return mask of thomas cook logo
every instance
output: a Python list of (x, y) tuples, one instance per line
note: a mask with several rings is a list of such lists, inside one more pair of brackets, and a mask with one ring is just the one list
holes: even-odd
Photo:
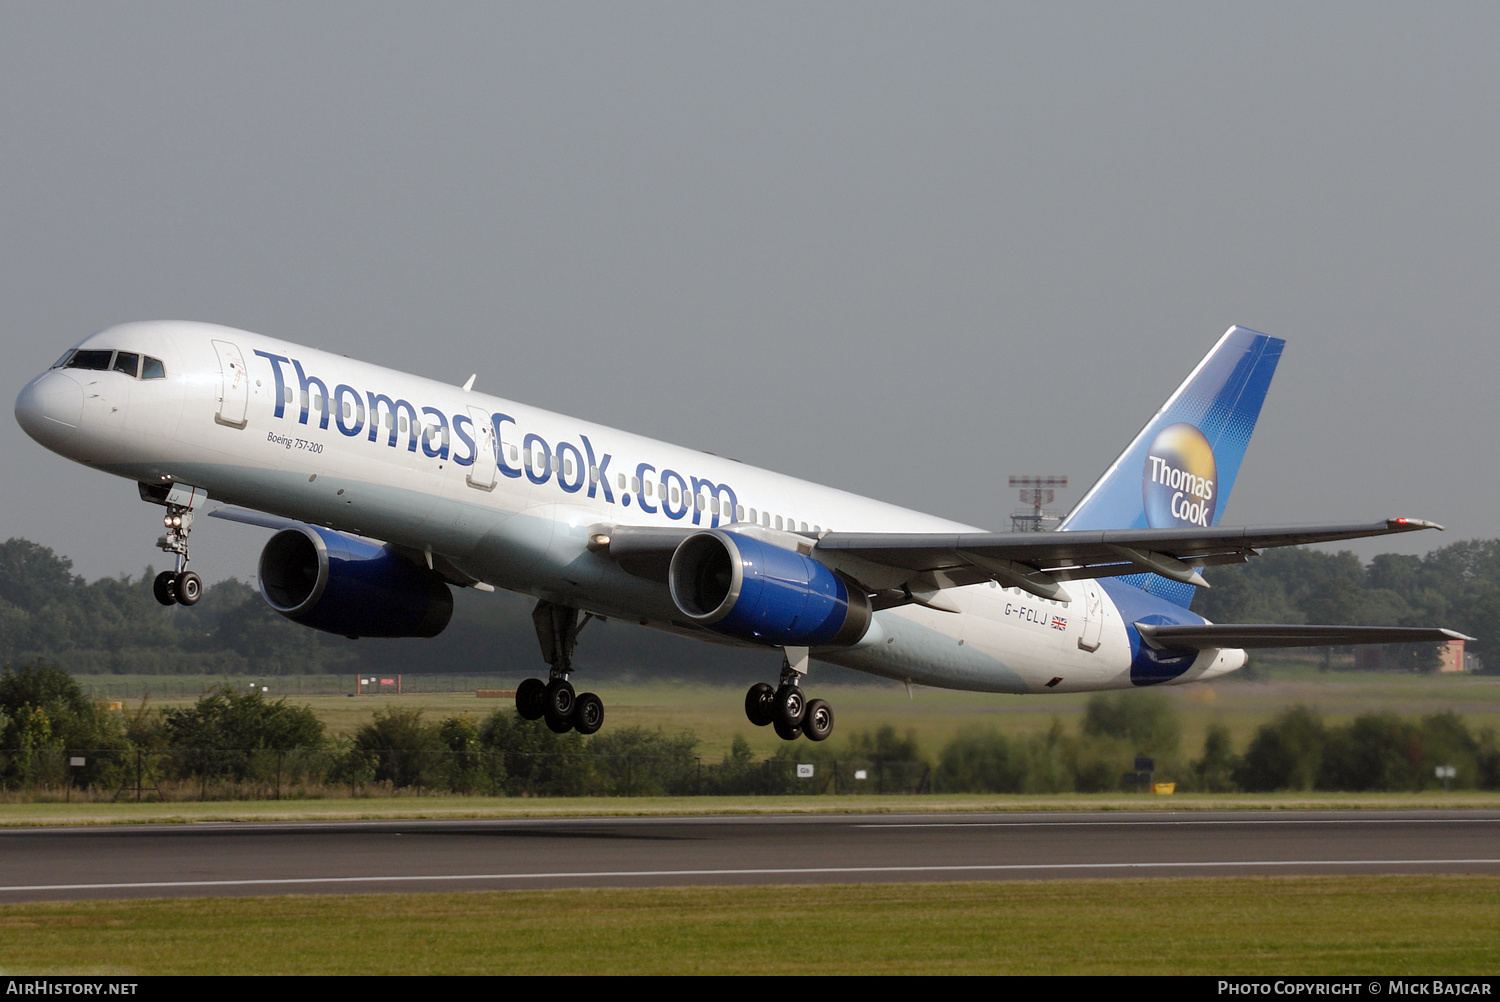
[(1206, 437), (1193, 425), (1179, 422), (1168, 426), (1158, 433), (1148, 450), (1143, 475), (1143, 498), (1149, 527), (1212, 526), (1216, 505), (1217, 468), (1212, 449)]

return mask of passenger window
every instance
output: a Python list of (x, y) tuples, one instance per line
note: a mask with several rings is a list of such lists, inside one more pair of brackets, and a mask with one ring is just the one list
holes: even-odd
[[(630, 481), (630, 489), (636, 493), (641, 493), (641, 480), (637, 477), (632, 477)], [(624, 489), (622, 484), (621, 490)]]
[(783, 520), (782, 516), (775, 516), (775, 528), (779, 530), (783, 529)]
[(514, 462), (518, 461), (518, 448), (515, 446), (510, 446), (510, 460)]
[(820, 526), (814, 523), (813, 530), (814, 534), (820, 534), (822, 530)]
[(574, 465), (572, 457), (565, 457), (563, 465), (564, 467), (564, 476), (571, 478), (574, 474)]
[(72, 368), (96, 371), (104, 371), (109, 369), (113, 354), (111, 350), (80, 350), (75, 352), (65, 365), (66, 368)]
[(405, 434), (408, 430), (408, 418), (403, 414), (400, 418), (400, 422), (399, 433)]
[(124, 373), (133, 378), (137, 375), (139, 364), (139, 355), (135, 353), (117, 352), (112, 370)]
[(648, 480), (644, 484), (644, 489), (645, 495), (649, 498), (654, 497), (654, 483)]
[(804, 533), (808, 531), (808, 524), (803, 521), (800, 525), (800, 531)]
[(745, 519), (745, 510), (744, 506), (736, 506), (735, 513), (735, 520), (742, 523)]
[(670, 491), (670, 503), (675, 505), (679, 503), (680, 495), (679, 489), (675, 486), (671, 486)]
[(761, 518), (763, 527), (769, 528), (771, 525), (771, 515), (768, 513), (762, 512)]
[(748, 518), (748, 522), (754, 523), (758, 521), (758, 517), (757, 510), (752, 507), (749, 509)]

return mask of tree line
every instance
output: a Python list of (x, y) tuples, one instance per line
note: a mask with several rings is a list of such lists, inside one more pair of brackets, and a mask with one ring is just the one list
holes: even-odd
[[(540, 669), (528, 598), (505, 593), (485, 594), (455, 588), (455, 617), (446, 632), (432, 640), (351, 640), (298, 626), (272, 611), (253, 586), (232, 578), (210, 586), (198, 606), (162, 608), (151, 595), (152, 572), (88, 582), (73, 573), (70, 560), (28, 540), (13, 538), (0, 545), (0, 662), (19, 663), (39, 657), (63, 661), (76, 673), (235, 675), (326, 674), (344, 672), (470, 672), (512, 668), (518, 677)], [(1500, 616), (1500, 539), (1459, 542), (1422, 556), (1384, 554), (1363, 565), (1352, 552), (1327, 553), (1299, 548), (1276, 549), (1242, 566), (1209, 568), (1212, 589), (1200, 590), (1193, 609), (1218, 622), (1267, 622), (1450, 627), (1478, 638), (1468, 650), (1500, 668), (1500, 651), (1490, 658)], [(592, 622), (580, 641), (580, 663), (604, 675), (692, 675), (701, 679), (737, 678), (773, 667), (778, 654), (704, 645), (626, 624)], [(1411, 652), (1408, 664), (1418, 670), (1434, 665), (1430, 647)]]
[[(1135, 757), (1152, 756), (1155, 780), (1175, 782), (1183, 792), (1416, 791), (1435, 788), (1500, 789), (1500, 742), (1493, 728), (1475, 730), (1453, 712), (1411, 718), (1376, 712), (1332, 725), (1307, 706), (1290, 707), (1256, 730), (1244, 750), (1236, 750), (1225, 727), (1212, 725), (1197, 753), (1182, 749), (1181, 723), (1165, 695), (1148, 691), (1093, 696), (1073, 731), (1056, 719), (1044, 734), (1008, 735), (993, 727), (966, 728), (932, 754), (890, 726), (851, 734), (832, 747), (785, 744), (761, 760), (740, 735), (722, 757), (705, 758), (696, 734), (628, 726), (594, 735), (556, 734), (505, 706), (478, 720), (462, 714), (431, 721), (419, 708), (388, 705), (346, 738), (331, 739), (313, 710), (249, 690), (219, 686), (189, 706), (112, 711), (88, 700), (70, 675), (54, 665), (34, 663), (0, 669), (0, 789), (83, 787), (117, 791), (133, 782), (199, 796), (264, 796), (272, 781), (310, 796), (412, 788), (509, 796), (752, 794), (850, 792), (1102, 793), (1136, 786)], [(1438, 766), (1452, 767), (1450, 779), (1437, 775)]]

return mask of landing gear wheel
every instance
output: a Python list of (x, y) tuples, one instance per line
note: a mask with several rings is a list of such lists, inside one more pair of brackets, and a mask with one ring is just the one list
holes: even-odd
[(176, 575), (171, 571), (163, 571), (155, 577), (153, 584), (153, 593), (156, 600), (163, 606), (169, 606), (177, 604), (176, 589)]
[(803, 732), (801, 726), (787, 726), (779, 719), (775, 719), (772, 724), (775, 733), (781, 738), (789, 741), (797, 739)]
[(176, 575), (174, 591), (177, 601), (184, 606), (191, 606), (196, 604), (202, 596), (202, 583), (200, 577), (195, 573), (188, 570)]
[(572, 716), (576, 702), (575, 691), (569, 682), (564, 679), (554, 679), (547, 683), (543, 695), (544, 718), (548, 728), (557, 733), (564, 733), (573, 728)]
[(604, 707), (600, 698), (590, 691), (577, 696), (572, 716), (573, 727), (582, 735), (591, 735), (599, 730), (604, 720)]
[(789, 729), (801, 727), (806, 710), (806, 698), (797, 685), (783, 684), (775, 691), (773, 705), (774, 721)]
[(774, 718), (773, 705), (775, 690), (768, 684), (762, 682), (754, 685), (748, 690), (745, 700), (745, 712), (750, 722), (756, 726), (765, 726), (771, 724)]
[(544, 713), (544, 701), (546, 685), (538, 678), (528, 678), (519, 684), (516, 690), (515, 700), (518, 714), (524, 719), (533, 720), (541, 719)]
[(802, 724), (802, 734), (812, 741), (819, 742), (824, 740), (830, 735), (833, 728), (833, 715), (830, 704), (821, 699), (814, 699), (807, 702), (805, 713)]

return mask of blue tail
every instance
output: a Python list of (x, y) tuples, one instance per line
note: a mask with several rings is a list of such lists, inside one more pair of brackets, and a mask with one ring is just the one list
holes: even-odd
[[(1168, 528), (1217, 525), (1220, 521), (1281, 354), (1285, 341), (1236, 326), (1227, 332), (1065, 519), (1059, 530), (1126, 528)], [(1194, 586), (1149, 573), (1118, 578), (1152, 594), (1187, 608), (1196, 592)]]

